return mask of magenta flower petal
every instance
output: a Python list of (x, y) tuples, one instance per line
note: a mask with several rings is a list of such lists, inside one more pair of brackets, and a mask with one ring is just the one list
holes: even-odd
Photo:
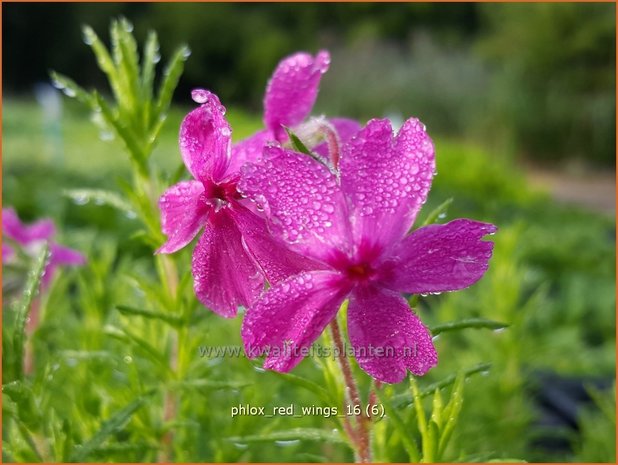
[(82, 266), (87, 262), (86, 257), (78, 251), (67, 247), (56, 244), (50, 244), (50, 254), (49, 261), (46, 266), (42, 279), (42, 285), (43, 289), (48, 287), (52, 280), (56, 270), (60, 266)]
[(86, 258), (81, 252), (61, 245), (55, 244), (50, 245), (50, 264), (59, 265), (80, 266), (86, 264)]
[(398, 244), (393, 251), (394, 261), (385, 266), (393, 266), (383, 285), (395, 290), (413, 293), (426, 293), (452, 291), (465, 288), (473, 284), (481, 278), (488, 268), (488, 262), (492, 254), (493, 242), (480, 240), (485, 236), (494, 233), (497, 229), (494, 225), (465, 219), (458, 219), (442, 225), (434, 224), (423, 227), (415, 231)]
[(202, 105), (189, 113), (182, 122), (179, 139), (180, 149), (184, 163), (194, 178), (200, 181), (221, 181), (229, 164), (231, 140), (231, 129), (225, 117), (225, 110), (214, 93), (199, 89), (192, 92), (194, 100)]
[(346, 143), (355, 135), (360, 131), (361, 127), (360, 123), (355, 120), (347, 118), (335, 117), (337, 118), (328, 118), (329, 123), (333, 125), (342, 143)]
[(159, 208), (161, 212), (162, 230), (169, 239), (157, 251), (157, 253), (173, 253), (185, 246), (194, 238), (207, 219), (208, 206), (200, 199), (205, 190), (201, 182), (195, 181), (183, 181), (169, 188), (159, 199)]
[(292, 251), (281, 241), (272, 236), (268, 230), (265, 220), (242, 206), (238, 205), (234, 209), (232, 216), (242, 235), (243, 244), (248, 254), (254, 258), (257, 265), (271, 285), (276, 283), (290, 276), (298, 274), (303, 271), (321, 269), (322, 265), (306, 257)]
[(425, 374), (428, 370), (437, 364), (437, 354), (433, 345), (430, 333), (417, 316), (408, 306), (406, 300), (397, 293), (370, 287), (362, 287), (355, 290), (352, 294), (348, 308), (348, 332), (359, 366), (373, 378), (386, 383), (399, 383), (405, 378), (407, 370), (418, 376)]
[(339, 274), (327, 271), (317, 271), (293, 276), (275, 285), (253, 306), (248, 310), (242, 325), (242, 336), (246, 353), (251, 358), (268, 353), (264, 367), (285, 373), (295, 367), (307, 353), (308, 349), (335, 316), (345, 296), (337, 282)]
[(351, 203), (353, 232), (356, 240), (367, 240), (375, 244), (385, 245), (402, 238), (412, 225), (417, 213), (424, 202), (430, 187), (435, 168), (434, 147), (422, 124), (416, 119), (407, 120), (395, 138), (389, 120), (370, 120), (364, 128), (343, 147), (340, 165), (341, 175), (341, 186)]
[(3, 232), (6, 236), (22, 245), (26, 245), (34, 241), (41, 240), (50, 240), (55, 234), (55, 227), (53, 221), (49, 219), (40, 220), (28, 225), (23, 224), (13, 208), (4, 208), (2, 211), (2, 226)]
[(194, 292), (202, 304), (224, 317), (231, 318), (236, 315), (238, 306), (249, 306), (262, 290), (264, 281), (253, 261), (246, 253), (241, 242), (241, 234), (228, 211), (221, 211), (212, 216), (197, 244), (193, 254), (192, 267), (192, 272), (194, 279)]
[(266, 127), (272, 131), (279, 141), (286, 137), (282, 125), (290, 127), (300, 123), (310, 112), (315, 102), (321, 77), (328, 69), (331, 57), (327, 51), (321, 51), (314, 57), (309, 54), (301, 52), (290, 56), (280, 62), (268, 83), (264, 100), (264, 120)]
[(264, 149), (264, 156), (259, 163), (245, 165), (242, 170), (243, 174), (239, 183), (239, 190), (257, 204), (259, 208), (263, 208), (270, 221), (269, 226), (271, 231), (297, 251), (311, 258), (326, 261), (332, 254), (333, 248), (346, 249), (349, 243), (349, 230), (346, 204), (335, 177), (326, 166), (316, 162), (309, 156), (272, 146)]
[(263, 148), (268, 143), (266, 142), (274, 140), (274, 137), (269, 130), (260, 130), (251, 136), (236, 143), (232, 147), (232, 154), (227, 171), (229, 173), (239, 173), (242, 165), (247, 162), (255, 162), (261, 157)]

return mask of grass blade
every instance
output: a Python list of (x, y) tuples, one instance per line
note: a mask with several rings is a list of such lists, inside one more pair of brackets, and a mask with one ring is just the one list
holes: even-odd
[(460, 372), (457, 376), (452, 391), (450, 399), (444, 410), (445, 423), (439, 440), (438, 451), (438, 457), (442, 458), (458, 419), (463, 403), (463, 393), (465, 381), (465, 376)]
[[(433, 383), (420, 391), (420, 399), (433, 394), (436, 389), (443, 389), (450, 386), (455, 383), (457, 375), (453, 374), (436, 383)], [(393, 397), (391, 400), (393, 407), (397, 408), (410, 405), (414, 402), (410, 393), (405, 393)], [(463, 372), (465, 379), (475, 374), (488, 372), (492, 365), (488, 363), (482, 363), (468, 369)]]
[(21, 298), (16, 307), (16, 315), (14, 335), (13, 339), (14, 363), (14, 371), (15, 379), (19, 380), (23, 379), (24, 369), (24, 357), (26, 338), (25, 332), (29, 313), (33, 302), (40, 289), (41, 281), (45, 271), (45, 267), (49, 258), (49, 246), (47, 242), (36, 258), (34, 265), (29, 274), (28, 279)]
[(69, 78), (53, 70), (49, 72), (52, 80), (52, 84), (68, 96), (75, 98), (82, 103), (90, 107), (94, 110), (96, 106), (96, 104), (91, 94), (84, 89)]
[(142, 60), (141, 89), (141, 97), (144, 104), (143, 119), (142, 123), (145, 131), (150, 131), (150, 117), (153, 93), (153, 86), (156, 64), (159, 59), (159, 45), (157, 35), (154, 31), (150, 31), (144, 48)]
[(420, 460), (420, 453), (416, 443), (409, 433), (410, 429), (405, 423), (401, 417), (391, 405), (389, 401), (385, 398), (384, 393), (381, 389), (374, 389), (375, 392), (382, 405), (384, 406), (386, 413), (394, 428), (398, 433), (401, 439), (403, 445), (409, 457), (410, 463), (418, 463)]
[(81, 189), (67, 189), (63, 191), (63, 195), (71, 199), (77, 203), (83, 203), (92, 202), (98, 205), (108, 205), (132, 217), (136, 215), (130, 204), (124, 200), (121, 196), (111, 191), (99, 189), (90, 189), (85, 188)]
[(450, 322), (434, 326), (429, 330), (434, 337), (443, 332), (454, 331), (471, 328), (478, 329), (485, 328), (494, 330), (503, 329), (509, 326), (509, 324), (498, 322), (491, 320), (479, 318), (472, 318)]
[(283, 379), (289, 383), (294, 384), (311, 392), (317, 395), (320, 400), (326, 405), (332, 405), (334, 402), (328, 391), (318, 384), (314, 382), (296, 375), (289, 373), (281, 373), (273, 371), (267, 372), (276, 376)]
[(426, 218), (421, 225), (421, 227), (431, 224), (435, 223), (441, 216), (446, 214), (446, 212), (453, 201), (453, 198), (449, 198), (433, 210), (429, 214)]
[(181, 319), (173, 315), (169, 315), (161, 312), (156, 312), (124, 305), (117, 305), (116, 308), (118, 311), (124, 315), (131, 316), (140, 316), (145, 318), (159, 320), (167, 323), (174, 327), (178, 327), (183, 325), (184, 321)]
[(102, 424), (100, 430), (90, 439), (84, 443), (75, 447), (69, 461), (74, 462), (80, 462), (84, 461), (95, 451), (99, 448), (109, 436), (121, 430), (127, 421), (131, 418), (133, 414), (143, 406), (147, 397), (139, 397), (131, 402), (123, 408), (115, 413), (114, 415)]

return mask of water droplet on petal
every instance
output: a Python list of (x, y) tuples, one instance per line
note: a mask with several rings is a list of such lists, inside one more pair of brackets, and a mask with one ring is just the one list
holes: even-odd
[(212, 93), (204, 89), (194, 89), (191, 93), (192, 98), (196, 103), (201, 104), (207, 103)]

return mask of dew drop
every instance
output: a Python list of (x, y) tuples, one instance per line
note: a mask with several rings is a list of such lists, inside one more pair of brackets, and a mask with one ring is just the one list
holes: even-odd
[(194, 89), (191, 93), (192, 98), (196, 103), (201, 104), (207, 103), (209, 99), (211, 94), (209, 91), (202, 89)]

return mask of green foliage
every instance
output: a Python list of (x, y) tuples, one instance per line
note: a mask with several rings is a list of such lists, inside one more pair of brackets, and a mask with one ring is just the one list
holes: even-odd
[(535, 158), (557, 160), (567, 155), (600, 163), (611, 164), (615, 162), (615, 37), (616, 33), (615, 4), (572, 4), (483, 5), (481, 10), (489, 29), (479, 44), (480, 50), (499, 70), (492, 90), (495, 94), (493, 117), (509, 123), (514, 143)]
[(101, 116), (104, 130), (112, 130), (124, 143), (133, 162), (143, 175), (148, 175), (147, 162), (154, 148), (166, 117), (173, 94), (183, 70), (184, 64), (190, 53), (186, 45), (177, 49), (164, 71), (157, 96), (153, 90), (154, 82), (154, 66), (159, 60), (159, 46), (156, 33), (150, 32), (141, 58), (142, 62), (140, 67), (137, 45), (131, 32), (133, 27), (125, 18), (111, 22), (110, 33), (112, 44), (110, 53), (93, 29), (87, 25), (83, 27), (84, 40), (92, 49), (100, 69), (105, 73), (116, 104), (112, 107), (97, 91), (87, 92), (72, 80), (55, 72), (51, 73), (54, 84), (68, 96), (74, 97), (90, 107), (92, 111)]
[(604, 392), (593, 388), (588, 388), (595, 405), (587, 408), (581, 413), (579, 424), (582, 434), (573, 438), (578, 462), (593, 462), (614, 463), (616, 459), (615, 437), (616, 425), (616, 392), (615, 385)]

